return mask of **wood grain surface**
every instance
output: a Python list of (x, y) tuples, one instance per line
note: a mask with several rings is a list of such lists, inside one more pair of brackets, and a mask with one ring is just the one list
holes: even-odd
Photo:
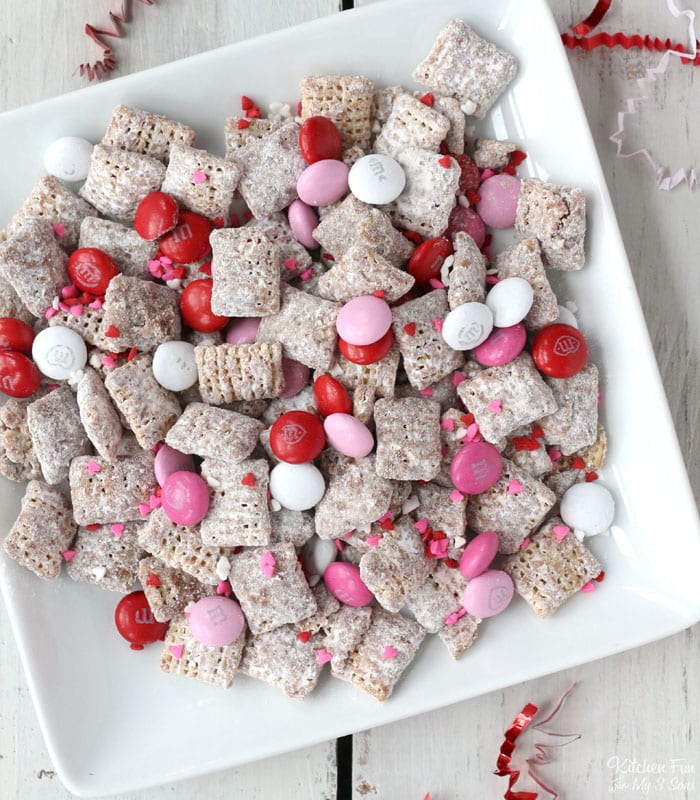
[[(564, 798), (688, 800), (700, 797), (700, 752), (695, 724), (700, 716), (700, 625), (649, 646), (354, 736), (352, 777), (352, 800), (421, 800), (428, 791), (432, 800), (468, 800), (503, 796), (505, 781), (492, 775), (503, 730), (526, 701), (549, 705), (575, 680), (578, 684), (556, 721), (556, 730), (582, 736), (559, 750), (551, 763), (540, 768), (539, 775)], [(636, 92), (635, 79), (659, 59), (658, 54), (599, 50), (591, 53), (571, 52), (570, 59), (610, 189), (696, 498), (700, 497), (700, 377), (697, 370), (700, 335), (700, 241), (696, 233), (700, 194), (680, 187), (671, 192), (657, 191), (652, 167), (639, 157), (620, 161), (610, 140), (623, 99)], [(135, 1), (124, 39), (109, 39), (120, 64), (115, 74), (125, 74), (340, 10), (338, 0), (209, 0), (205, 3), (161, 0), (151, 7)], [(10, 0), (0, 5), (0, 112), (84, 86), (75, 69), (82, 62), (96, 60), (102, 53), (81, 31), (85, 22), (107, 26), (109, 3), (81, 0), (61, 3), (42, 0)], [(331, 800), (337, 794), (336, 742), (329, 743), (208, 777), (121, 797), (117, 800), (198, 800), (224, 798), (235, 800)], [(63, 800), (71, 796), (57, 780), (43, 743), (7, 619), (0, 608), (0, 799)], [(648, 144), (661, 159), (677, 166), (697, 160), (700, 117), (697, 70), (674, 62), (630, 128), (630, 145)], [(685, 42), (686, 23), (672, 18), (662, 0), (617, 0), (600, 29), (656, 35)], [(592, 0), (549, 0), (561, 30), (585, 16), (593, 6)], [(653, 423), (642, 433), (653, 456)], [(700, 12), (700, 1), (688, 0), (685, 4)], [(634, 764), (646, 765), (647, 772), (634, 773)], [(525, 751), (538, 739), (523, 740)]]

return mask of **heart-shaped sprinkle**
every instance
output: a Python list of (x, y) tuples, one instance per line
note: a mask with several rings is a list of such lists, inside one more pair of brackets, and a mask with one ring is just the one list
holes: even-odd
[(299, 275), (299, 276), (302, 281), (306, 281), (310, 279), (312, 276), (313, 272), (311, 268), (307, 268), (306, 270), (302, 271)]
[(425, 533), (428, 528), (428, 518), (421, 518), (414, 523), (414, 527), (421, 533)]
[(502, 413), (502, 403), (501, 399), (494, 399), (487, 404), (486, 408), (494, 413)]
[(433, 390), (430, 386), (425, 388), (418, 391), (422, 396), (431, 397), (433, 394)]
[(192, 184), (201, 184), (207, 180), (207, 175), (199, 169), (195, 169), (192, 174)]
[(101, 525), (98, 523), (92, 523), (85, 526), (87, 531), (95, 531), (100, 529)]
[(296, 258), (289, 258), (283, 261), (283, 265), (288, 271), (293, 271), (297, 269), (298, 262)]
[(467, 378), (460, 372), (456, 370), (453, 374), (452, 379), (453, 386), (457, 386)]
[(451, 166), (451, 159), (449, 155), (445, 155), (438, 160), (438, 162), (442, 167), (446, 168), (450, 168)]
[(276, 560), (274, 556), (270, 551), (265, 551), (261, 557), (260, 562), (260, 570), (267, 578), (271, 578), (274, 576), (276, 569)]
[(454, 418), (447, 418), (440, 423), (441, 430), (442, 429), (450, 431), (454, 431), (455, 423)]
[(181, 659), (183, 654), (184, 648), (183, 643), (178, 645), (170, 645), (169, 649), (171, 653), (175, 659)]
[(241, 484), (243, 485), (252, 487), (255, 486), (255, 478), (252, 472), (247, 472), (241, 480)]
[(519, 548), (520, 550), (524, 550), (530, 545), (531, 541), (529, 537), (525, 537), (521, 543)]
[(232, 590), (230, 584), (227, 580), (220, 580), (217, 585), (216, 590), (216, 595), (222, 595), (228, 597), (232, 594)]
[(383, 648), (382, 654), (382, 659), (387, 660), (393, 659), (397, 656), (397, 652), (392, 646), (388, 645)]
[(414, 336), (416, 331), (416, 322), (409, 322), (403, 326), (403, 329), (408, 336)]
[(74, 557), (77, 551), (73, 550), (66, 550), (64, 551), (63, 551), (62, 555), (65, 561), (71, 561)]
[(552, 529), (553, 532), (557, 541), (560, 542), (566, 537), (570, 530), (570, 528), (566, 525), (555, 525)]
[(161, 583), (159, 577), (154, 573), (150, 573), (147, 578), (146, 582), (146, 586), (157, 588), (161, 587)]
[(152, 510), (150, 506), (150, 505), (142, 503), (138, 505), (138, 509), (141, 516), (145, 517), (149, 515)]
[(572, 462), (571, 468), (579, 470), (585, 469), (586, 465), (584, 460), (580, 456), (576, 456)]
[(91, 459), (87, 464), (87, 471), (89, 475), (92, 475), (100, 472), (102, 468), (99, 463)]
[(316, 657), (318, 664), (322, 665), (331, 661), (333, 655), (323, 648), (320, 648), (316, 653)]
[(595, 588), (594, 584), (590, 581), (589, 581), (581, 587), (580, 591), (584, 593), (594, 592)]
[(508, 493), (512, 495), (516, 495), (523, 491), (524, 487), (522, 483), (521, 483), (516, 479), (514, 479), (509, 482), (508, 487)]
[(381, 298), (379, 299), (384, 299), (386, 294), (384, 290), (376, 290), (371, 294), (376, 297)]
[(301, 641), (302, 643), (306, 643), (310, 640), (311, 636), (312, 635), (310, 631), (302, 631), (297, 634), (297, 639)]
[(57, 223), (52, 226), (52, 230), (56, 237), (60, 238), (64, 237), (65, 233), (65, 225), (62, 223)]
[(462, 607), (458, 610), (454, 612), (447, 616), (444, 620), (444, 625), (450, 626), (456, 624), (462, 617), (466, 615), (466, 609)]
[(381, 540), (381, 536), (377, 535), (371, 535), (365, 540), (366, 544), (370, 547), (376, 547)]
[(450, 500), (455, 503), (463, 501), (465, 496), (457, 489), (453, 489), (450, 493)]
[(109, 338), (119, 338), (121, 334), (118, 328), (114, 325), (110, 325), (106, 330), (104, 335)]

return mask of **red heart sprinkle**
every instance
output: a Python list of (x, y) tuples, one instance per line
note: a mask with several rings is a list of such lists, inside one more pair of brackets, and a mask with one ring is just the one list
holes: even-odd
[(601, 571), (598, 576), (597, 576), (593, 579), (597, 582), (601, 582), (604, 580), (605, 576), (605, 571)]
[(416, 331), (416, 322), (410, 322), (403, 326), (403, 328), (407, 335), (414, 336)]
[(250, 122), (248, 120), (240, 118), (237, 122), (237, 129), (240, 130), (248, 128), (250, 126)]
[(474, 423), (475, 419), (473, 414), (472, 413), (468, 413), (465, 415), (460, 416), (460, 420), (464, 425), (468, 426)]
[(423, 239), (416, 231), (405, 230), (401, 232), (407, 239), (417, 245), (422, 243)]
[(105, 332), (105, 336), (111, 338), (120, 338), (120, 330), (113, 325), (110, 325)]
[(380, 524), (380, 528), (384, 531), (390, 531), (394, 530), (394, 525), (392, 520), (390, 519), (385, 519), (387, 520), (383, 520)]
[(244, 95), (241, 98), (241, 106), (242, 110), (246, 111), (250, 109), (254, 106), (254, 102), (249, 98)]
[(146, 582), (146, 586), (151, 586), (156, 588), (160, 587), (161, 583), (158, 577), (155, 573), (150, 573), (147, 578)]
[(514, 176), (516, 171), (514, 166), (510, 164), (509, 164), (501, 170), (502, 173)]
[(245, 111), (245, 116), (248, 118), (252, 118), (257, 119), (261, 118), (261, 114), (260, 110), (257, 106), (253, 106), (253, 107)]
[(515, 150), (510, 154), (509, 159), (509, 164), (515, 167), (519, 165), (527, 158), (527, 154), (520, 150)]
[(420, 98), (420, 102), (430, 107), (432, 107), (434, 103), (434, 97), (431, 92), (427, 92)]
[(133, 346), (129, 351), (127, 355), (127, 361), (131, 361), (135, 358), (138, 353), (137, 349)]
[(445, 155), (439, 159), (438, 163), (442, 166), (446, 168), (450, 168), (451, 166), (451, 159), (449, 155)]
[(538, 425), (537, 424), (533, 426), (531, 436), (534, 438), (542, 438), (544, 437), (544, 433), (542, 429), (539, 425)]
[(241, 484), (247, 486), (255, 486), (255, 478), (252, 472), (248, 472), (241, 480)]
[(572, 465), (572, 469), (585, 469), (586, 464), (583, 459), (579, 456), (574, 458)]
[(478, 192), (472, 190), (468, 190), (466, 194), (467, 199), (470, 205), (475, 205), (479, 202), (481, 198)]
[(302, 631), (297, 634), (297, 638), (302, 642), (305, 643), (309, 641), (311, 637), (311, 632), (309, 631)]
[(212, 221), (212, 225), (216, 228), (223, 228), (224, 226), (224, 218), (221, 216), (216, 216)]
[(93, 531), (98, 530), (101, 526), (100, 524), (94, 523), (93, 524), (89, 524), (85, 526), (87, 531)]
[(585, 472), (585, 481), (588, 482), (592, 482), (598, 480), (598, 475), (595, 471)]
[(380, 299), (384, 299), (385, 295), (385, 291), (383, 290), (375, 290), (373, 293), (374, 296), (380, 298)]
[(459, 566), (459, 562), (455, 560), (450, 558), (446, 558), (444, 562), (446, 567), (453, 569), (457, 568)]

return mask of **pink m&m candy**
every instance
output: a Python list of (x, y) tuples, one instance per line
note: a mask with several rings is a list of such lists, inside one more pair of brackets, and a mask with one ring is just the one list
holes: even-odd
[(372, 593), (361, 579), (359, 566), (344, 562), (335, 562), (328, 565), (323, 576), (324, 582), (328, 591), (342, 603), (346, 605), (357, 607), (368, 605), (374, 598)]
[(494, 228), (501, 229), (512, 227), (515, 222), (516, 212), (520, 190), (520, 179), (507, 174), (499, 174), (488, 178), (482, 182), (479, 188), (480, 199), (476, 207), (479, 215), (486, 224)]
[(226, 343), (235, 345), (255, 343), (257, 333), (260, 323), (260, 318), (233, 318), (226, 328)]
[(239, 637), (245, 626), (245, 618), (239, 604), (234, 600), (221, 596), (209, 596), (201, 599), (192, 606), (188, 618), (189, 631), (196, 640), (207, 647), (224, 647), (231, 644)]
[(325, 206), (337, 202), (348, 192), (348, 179), (349, 169), (342, 161), (334, 159), (322, 159), (311, 164), (303, 170), (297, 181), (297, 192), (301, 200), (311, 206)]
[(310, 375), (310, 371), (308, 367), (300, 362), (283, 356), (282, 359), (282, 368), (284, 379), (284, 389), (280, 396), (282, 398), (288, 398), (296, 396), (305, 387), (309, 381)]
[(181, 452), (165, 444), (163, 444), (155, 455), (154, 462), (154, 471), (157, 482), (162, 487), (169, 476), (176, 472), (184, 471), (191, 472), (195, 472), (195, 464), (192, 456)]
[(373, 295), (365, 295), (352, 298), (341, 308), (336, 320), (336, 328), (340, 337), (347, 343), (360, 346), (372, 344), (382, 338), (391, 327), (392, 317), (392, 312), (386, 301)]
[(497, 615), (507, 607), (512, 599), (514, 591), (513, 581), (507, 573), (499, 570), (489, 570), (470, 580), (463, 593), (463, 604), (468, 613), (476, 617), (485, 618)]
[(207, 485), (203, 479), (194, 472), (184, 471), (172, 473), (166, 480), (162, 488), (161, 501), (163, 510), (170, 520), (179, 525), (190, 526), (197, 524), (202, 520), (208, 511), (210, 499)]
[(498, 535), (492, 531), (486, 531), (479, 534), (467, 544), (460, 560), (459, 569), (461, 574), (468, 579), (472, 579), (484, 572), (492, 562), (498, 550), (499, 542)]
[(498, 481), (502, 471), (502, 459), (498, 450), (492, 444), (482, 441), (480, 442), (466, 442), (456, 454), (453, 459), (450, 466), (450, 477), (456, 489), (467, 494), (479, 494), (485, 491)]
[(334, 413), (325, 418), (323, 425), (328, 443), (342, 454), (354, 458), (361, 458), (367, 456), (372, 450), (374, 446), (374, 439), (372, 434), (365, 424), (354, 415), (343, 413)]
[(524, 348), (527, 336), (525, 327), (521, 322), (511, 326), (502, 328), (494, 328), (488, 338), (474, 349), (473, 353), (476, 360), (484, 366), (494, 366), (505, 365), (514, 359)]
[(301, 244), (310, 249), (315, 249), (319, 246), (312, 234), (314, 229), (318, 226), (318, 219), (313, 209), (307, 204), (298, 199), (293, 201), (287, 209), (288, 215), (288, 221), (291, 229), (294, 236)]
[(484, 222), (478, 214), (472, 209), (458, 204), (452, 211), (449, 218), (446, 234), (453, 235), (458, 232), (465, 232), (473, 238), (478, 248), (481, 248), (485, 241), (485, 231)]

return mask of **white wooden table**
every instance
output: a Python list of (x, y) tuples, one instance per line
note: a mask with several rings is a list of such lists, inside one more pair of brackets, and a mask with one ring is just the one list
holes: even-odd
[[(376, 798), (383, 800), (421, 800), (428, 791), (432, 800), (502, 797), (506, 781), (491, 775), (504, 727), (528, 700), (544, 704), (555, 699), (573, 680), (581, 682), (561, 715), (560, 730), (581, 732), (583, 739), (566, 747), (540, 774), (568, 800), (609, 796), (622, 800), (647, 796), (665, 800), (700, 798), (700, 749), (696, 724), (700, 716), (700, 625), (669, 639), (607, 659), (501, 691), (413, 719), (354, 736), (351, 771), (337, 768), (335, 742), (193, 781), (127, 796), (131, 800), (227, 798), (233, 800)], [(700, 241), (697, 235), (700, 194), (680, 187), (670, 193), (658, 192), (650, 166), (640, 158), (618, 161), (610, 139), (623, 98), (636, 92), (635, 79), (659, 59), (658, 54), (596, 51), (587, 55), (577, 50), (570, 57), (617, 212), (696, 497), (700, 496), (700, 376), (698, 372), (700, 280)], [(190, 0), (159, 0), (154, 7), (133, 3), (133, 21), (126, 27), (127, 39), (111, 41), (119, 60), (118, 74), (125, 74), (271, 30), (339, 11), (339, 0), (236, 0)], [(78, 63), (95, 60), (101, 53), (81, 32), (86, 21), (103, 27), (108, 21), (109, 1), (8, 0), (0, 5), (0, 111), (70, 91), (85, 83), (72, 73)], [(60, 800), (71, 796), (58, 782), (43, 743), (7, 620), (0, 608), (0, 797), (4, 800)], [(645, 141), (662, 157), (677, 158), (676, 167), (696, 156), (700, 114), (696, 70), (674, 62), (634, 126), (634, 142)], [(685, 42), (685, 22), (671, 18), (664, 0), (616, 0), (601, 29), (646, 33)], [(550, 0), (561, 30), (590, 13), (594, 0)], [(661, 771), (656, 775), (635, 775), (631, 759)], [(700, 13), (699, 0), (682, 2)]]

